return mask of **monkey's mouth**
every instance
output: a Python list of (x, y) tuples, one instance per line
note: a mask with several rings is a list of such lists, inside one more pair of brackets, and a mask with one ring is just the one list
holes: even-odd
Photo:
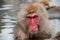
[(28, 28), (28, 31), (32, 33), (37, 33), (38, 32), (38, 28), (37, 24), (39, 20), (39, 18), (38, 14), (34, 13), (32, 14), (27, 14), (26, 16), (26, 20)]

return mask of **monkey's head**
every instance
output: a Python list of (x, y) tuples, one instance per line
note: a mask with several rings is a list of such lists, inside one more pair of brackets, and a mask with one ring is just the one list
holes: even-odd
[[(31, 3), (31, 4), (29, 4), (21, 9), (20, 13), (19, 13), (19, 17), (18, 19), (22, 29), (23, 28), (27, 32), (31, 34), (37, 34), (37, 33), (40, 33), (40, 35), (44, 36), (44, 35), (49, 35), (50, 32), (50, 29), (49, 30), (50, 26), (48, 21), (48, 16), (47, 13), (44, 7), (41, 4), (38, 3)], [(43, 34), (45, 34), (43, 35)], [(45, 37), (46, 37), (46, 36)]]

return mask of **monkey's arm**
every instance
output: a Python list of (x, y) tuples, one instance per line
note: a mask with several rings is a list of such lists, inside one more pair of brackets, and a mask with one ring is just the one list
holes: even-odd
[(26, 38), (26, 35), (23, 30), (18, 23), (17, 23), (15, 27), (14, 28), (14, 40), (26, 40), (27, 36)]

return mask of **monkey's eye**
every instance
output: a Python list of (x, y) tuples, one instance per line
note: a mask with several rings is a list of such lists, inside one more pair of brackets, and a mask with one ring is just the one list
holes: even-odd
[(25, 18), (33, 18), (29, 16), (28, 16)]
[(33, 18), (37, 18), (39, 16), (34, 15), (36, 16), (33, 16)]
[(26, 18), (31, 19), (37, 19), (39, 16), (35, 13), (33, 14), (28, 14), (27, 13)]
[(36, 16), (34, 16), (30, 17), (32, 16), (28, 16), (25, 18), (31, 18), (29, 19), (33, 18), (37, 18), (39, 16), (34, 15)]

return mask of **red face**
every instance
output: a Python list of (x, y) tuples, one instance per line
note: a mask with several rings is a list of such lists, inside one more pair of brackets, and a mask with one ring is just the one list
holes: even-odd
[(26, 21), (28, 26), (28, 30), (31, 32), (37, 32), (38, 31), (38, 27), (37, 24), (39, 20), (39, 18), (38, 14), (34, 13), (30, 14), (27, 14), (26, 17)]

